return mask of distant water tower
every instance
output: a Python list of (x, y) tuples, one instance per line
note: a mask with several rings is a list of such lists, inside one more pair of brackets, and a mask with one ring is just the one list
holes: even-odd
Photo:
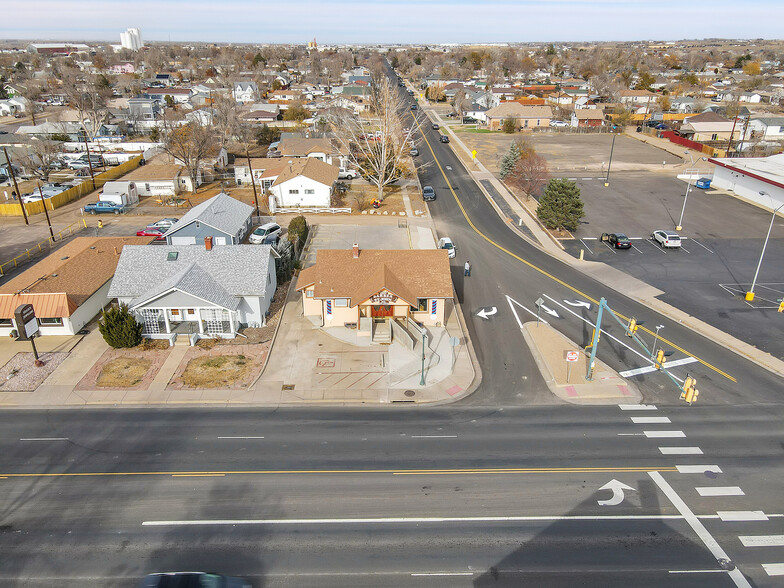
[(137, 51), (143, 47), (143, 43), (140, 30), (137, 28), (130, 28), (120, 34), (120, 39), (122, 48)]

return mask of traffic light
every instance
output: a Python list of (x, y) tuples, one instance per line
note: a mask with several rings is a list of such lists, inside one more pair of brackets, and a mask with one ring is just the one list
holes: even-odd
[(687, 403), (692, 404), (697, 401), (698, 395), (699, 397), (699, 391), (695, 388), (693, 387), (687, 392), (685, 400)]
[(697, 399), (699, 395), (699, 392), (696, 388), (696, 379), (692, 377), (687, 376), (684, 382), (682, 390), (681, 398), (690, 404), (693, 404)]
[(637, 320), (633, 317), (631, 318), (630, 318), (628, 326), (626, 335), (630, 337), (635, 333), (638, 327), (637, 322)]
[(665, 353), (664, 349), (660, 349), (657, 351), (656, 358), (656, 363), (660, 370), (662, 368), (666, 360), (665, 357)]

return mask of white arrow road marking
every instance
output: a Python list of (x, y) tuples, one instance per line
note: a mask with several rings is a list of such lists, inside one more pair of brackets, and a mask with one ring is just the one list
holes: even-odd
[(540, 307), (543, 311), (552, 316), (555, 318), (560, 318), (559, 314), (554, 310), (550, 309), (550, 308), (543, 304), (541, 304)]
[(580, 300), (572, 301), (564, 299), (563, 302), (568, 305), (570, 306), (577, 307), (586, 307), (584, 308), (589, 309), (591, 308), (591, 304), (587, 302)]
[[(523, 327), (522, 321), (520, 319), (518, 314), (513, 305), (513, 303), (515, 304), (536, 318), (537, 313), (527, 308), (518, 302), (507, 295), (505, 295), (507, 300), (514, 315), (518, 325), (521, 330)], [(539, 319), (545, 324), (549, 324), (545, 319)]]
[(598, 500), (597, 503), (602, 506), (614, 506), (620, 504), (624, 499), (624, 490), (634, 491), (635, 489), (615, 479), (613, 479), (598, 490), (612, 490), (613, 496), (607, 500)]
[(489, 320), (488, 317), (493, 315), (497, 313), (497, 309), (494, 305), (489, 311), (485, 310), (484, 308), (478, 312), (477, 311), (477, 316), (478, 316), (484, 319)]
[[(640, 375), (657, 371), (659, 369), (652, 365), (625, 371), (619, 372), (619, 375), (624, 378)], [(699, 361), (693, 357), (687, 357), (680, 359), (666, 362), (664, 367), (667, 369), (696, 362)]]

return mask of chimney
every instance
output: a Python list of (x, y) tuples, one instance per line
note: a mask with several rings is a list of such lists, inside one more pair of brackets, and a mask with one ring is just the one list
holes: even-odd
[(213, 247), (213, 239), (210, 235), (209, 237), (205, 237), (204, 241), (205, 243), (205, 248), (207, 251), (211, 251)]
[(353, 257), (354, 259), (358, 259), (359, 255), (359, 247), (357, 243), (354, 243), (352, 247), (353, 251)]

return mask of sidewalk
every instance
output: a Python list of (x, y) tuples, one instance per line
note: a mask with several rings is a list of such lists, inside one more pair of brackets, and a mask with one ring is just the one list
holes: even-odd
[[(450, 133), (452, 147), (461, 162), (501, 217), (508, 221), (511, 228), (523, 238), (547, 252), (554, 257), (622, 294), (678, 322), (709, 339), (721, 342), (723, 346), (770, 371), (784, 377), (784, 361), (754, 347), (656, 298), (664, 292), (621, 271), (600, 262), (581, 261), (566, 253), (563, 248), (536, 220), (533, 212), (522, 206), (519, 202), (499, 180), (492, 175), (478, 159), (471, 162), (470, 150), (466, 146), (447, 125), (441, 126)], [(684, 158), (686, 149), (659, 137), (643, 136), (631, 127), (626, 129), (626, 134)], [(485, 184), (489, 182), (497, 190), (498, 194), (518, 218), (513, 220), (497, 203)], [(437, 123), (445, 122), (425, 103), (422, 107)], [(520, 221), (527, 227), (527, 231), (517, 226)], [(531, 238), (529, 232), (536, 238)]]

